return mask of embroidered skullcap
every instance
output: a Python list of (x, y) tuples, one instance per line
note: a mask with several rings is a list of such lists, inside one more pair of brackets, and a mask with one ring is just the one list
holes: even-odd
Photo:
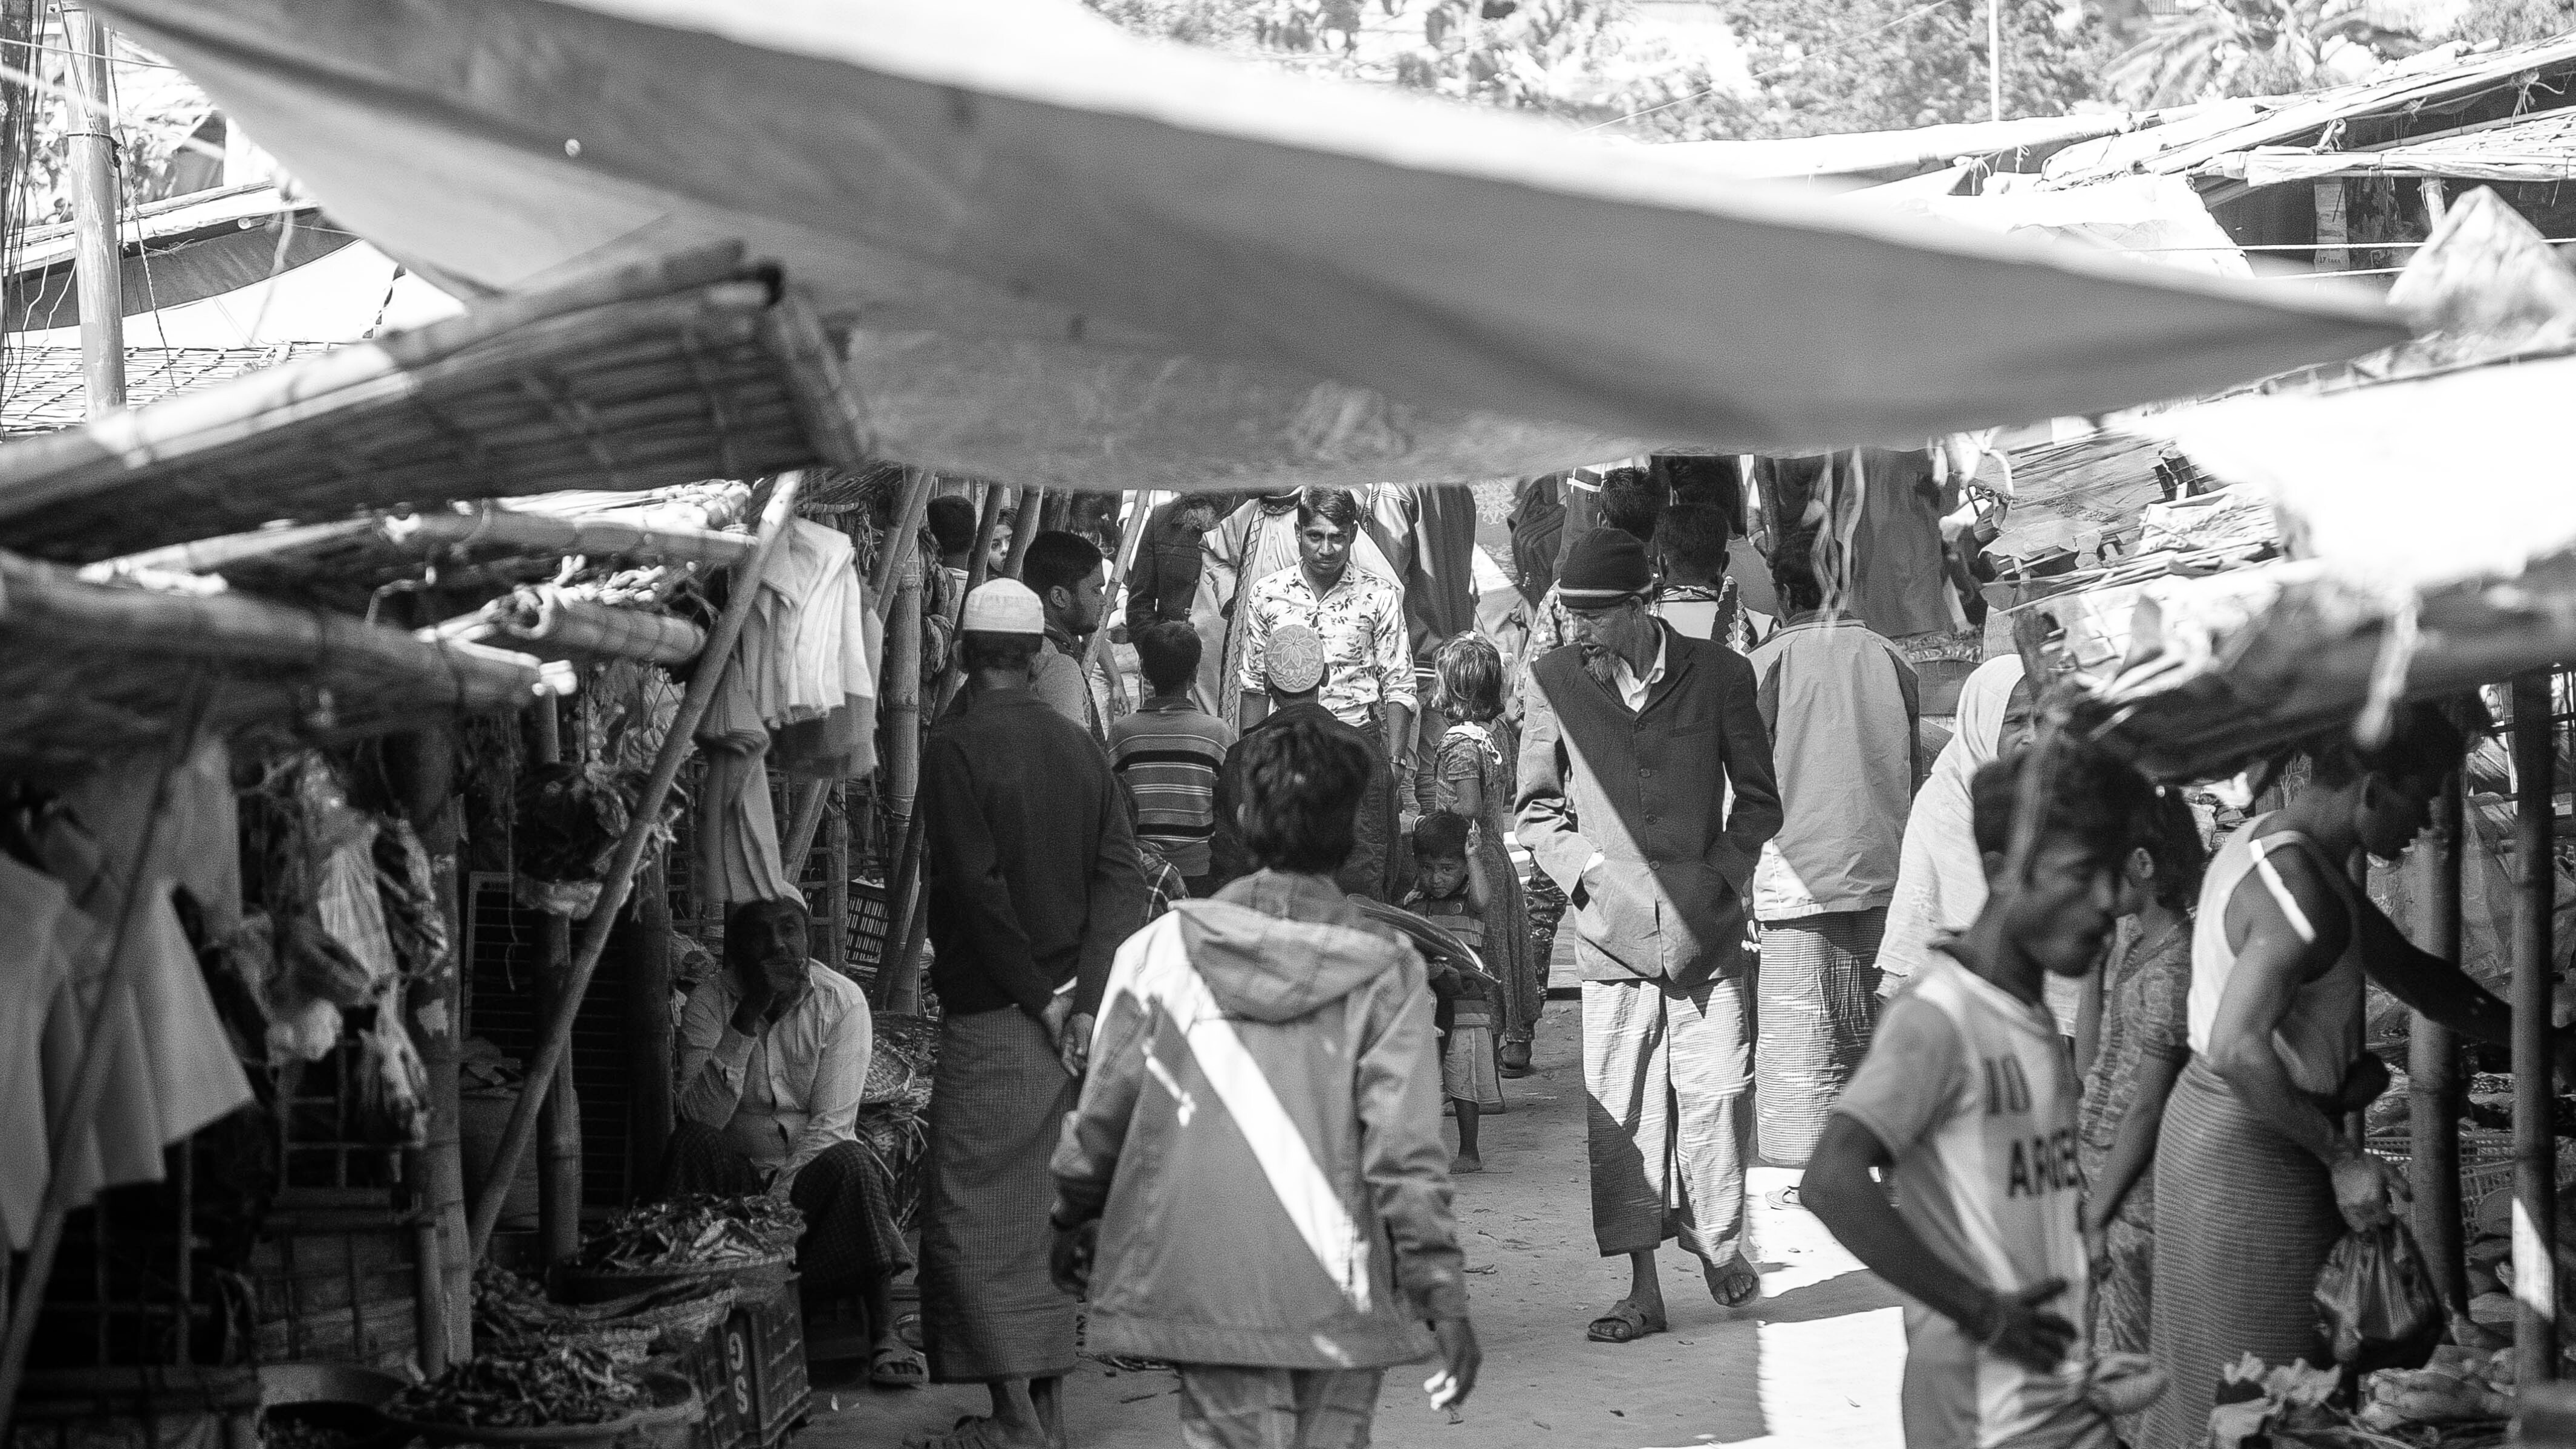
[(1283, 625), (1272, 629), (1267, 643), (1265, 660), (1268, 680), (1273, 691), (1285, 695), (1304, 694), (1321, 684), (1325, 666), (1324, 643), (1319, 633), (1301, 625)]

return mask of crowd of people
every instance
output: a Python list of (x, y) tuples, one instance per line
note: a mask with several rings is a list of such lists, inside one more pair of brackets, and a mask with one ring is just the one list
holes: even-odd
[[(1903, 1418), (1911, 1446), (2199, 1444), (2223, 1365), (2319, 1357), (2310, 1290), (2334, 1239), (2389, 1212), (2390, 1174), (2339, 1126), (2387, 1082), (2362, 1040), (2364, 979), (2475, 1039), (2504, 1041), (2511, 1014), (2453, 965), (2415, 950), (2351, 882), (2348, 861), (2406, 850), (2462, 740), (2439, 712), (2413, 708), (2370, 750), (2341, 733), (2305, 751), (2305, 784), (2219, 842), (2183, 798), (2079, 741), (2047, 734), (2020, 658), (1989, 660), (1960, 684), (1943, 739), (1906, 655), (1832, 602), (1811, 532), (1787, 528), (1748, 564), (1739, 505), (1618, 468), (1557, 507), (1515, 514), (1521, 609), (1494, 632), (1428, 628), (1404, 494), (1309, 491), (1216, 508), (1186, 497), (1147, 519), (1124, 610), (1145, 697), (1114, 720), (1085, 672), (1086, 640), (1107, 621), (1101, 549), (1067, 532), (1030, 539), (1018, 577), (983, 582), (952, 613), (966, 681), (931, 731), (921, 774), (939, 1043), (919, 1261), (925, 1360), (896, 1332), (884, 1287), (910, 1263), (879, 1163), (844, 1148), (868, 1054), (866, 1001), (805, 952), (796, 908), (754, 903), (728, 923), (728, 969), (690, 1004), (673, 1185), (768, 1189), (807, 1211), (807, 1289), (858, 1294), (877, 1328), (876, 1381), (987, 1384), (992, 1410), (934, 1441), (934, 1449), (1059, 1447), (1081, 1293), (1090, 1351), (1176, 1364), (1191, 1445), (1362, 1445), (1386, 1368), (1436, 1356), (1436, 1398), (1463, 1401), (1479, 1370), (1451, 1204), (1455, 1178), (1482, 1170), (1479, 1122), (1530, 1063), (1560, 929), (1579, 983), (1592, 1225), (1600, 1254), (1629, 1260), (1629, 1290), (1584, 1325), (1591, 1340), (1624, 1344), (1667, 1329), (1658, 1252), (1677, 1241), (1717, 1305), (1741, 1310), (1761, 1295), (1745, 1192), (1749, 1163), (1804, 1168), (1796, 1199), (1909, 1300)], [(2080, 1078), (2073, 1051), (2082, 982), (2099, 974), (2098, 1039)], [(936, 509), (930, 525), (958, 569), (973, 540)]]

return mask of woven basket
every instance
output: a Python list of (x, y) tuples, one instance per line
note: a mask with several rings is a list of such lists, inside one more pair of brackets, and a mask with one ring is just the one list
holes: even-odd
[(634, 1441), (662, 1449), (682, 1449), (694, 1438), (693, 1427), (704, 1417), (705, 1407), (694, 1385), (680, 1375), (654, 1370), (643, 1377), (656, 1402), (656, 1407), (602, 1423), (520, 1428), (408, 1420), (385, 1414), (385, 1421), (432, 1444), (484, 1444), (549, 1446), (553, 1449), (572, 1449), (576, 1446), (620, 1444), (633, 1434)]

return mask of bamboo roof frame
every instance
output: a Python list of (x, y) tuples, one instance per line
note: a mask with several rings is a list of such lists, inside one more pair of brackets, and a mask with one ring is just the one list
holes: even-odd
[(828, 462), (846, 467), (866, 455), (863, 427), (820, 323), (772, 271), (743, 265), (740, 246), (728, 243), (594, 273), (551, 288), (502, 298), (456, 317), (236, 379), (221, 386), (100, 418), (77, 429), (0, 448), (0, 547), (65, 562), (89, 562), (284, 521), (343, 521), (353, 512), (580, 489), (635, 491), (713, 478), (752, 478)]
[(299, 739), (327, 739), (416, 726), (429, 715), (517, 706), (556, 686), (536, 659), (504, 650), (416, 640), (410, 634), (325, 611), (292, 607), (231, 593), (190, 594), (87, 581), (68, 568), (0, 551), (0, 775), (56, 775), (160, 741), (192, 712), (195, 691), (205, 687), (205, 728), (224, 735), (271, 729)]

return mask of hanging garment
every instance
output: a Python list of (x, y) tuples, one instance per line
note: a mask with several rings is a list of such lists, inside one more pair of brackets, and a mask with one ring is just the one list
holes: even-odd
[[(130, 918), (120, 922), (159, 769), (108, 769), (96, 783), (91, 806), (134, 832), (100, 837), (67, 812), (47, 821), (36, 844), (68, 908), (51, 913), (59, 968), (17, 961), (2, 969), (49, 1002), (40, 1050), (47, 1120), (68, 1103), (76, 1088), (80, 1057), (97, 1013), (112, 1013), (108, 1031), (115, 1048), (95, 1115), (67, 1140), (40, 1142), (69, 1184), (68, 1203), (80, 1206), (105, 1187), (161, 1180), (163, 1149), (252, 1100), (251, 1088), (215, 1010), (197, 959), (170, 899), (177, 884), (168, 874), (144, 873)], [(17, 892), (41, 905), (46, 892), (12, 861)], [(173, 789), (161, 833), (178, 839), (188, 827), (166, 816), (188, 793)], [(111, 995), (105, 989), (112, 955), (125, 983)], [(68, 976), (70, 992), (44, 980), (54, 968)], [(140, 807), (124, 796), (141, 794)]]
[[(696, 799), (694, 882), (701, 901), (726, 904), (755, 899), (802, 899), (780, 858), (778, 834), (764, 765), (771, 738), (758, 713), (749, 669), (728, 668), (696, 733), (707, 766)], [(738, 658), (747, 661), (763, 657), (767, 624), (756, 610), (745, 626)]]
[(780, 767), (812, 776), (838, 778), (873, 770), (877, 658), (882, 636), (856, 568), (852, 541), (837, 530), (806, 520), (795, 520), (782, 539), (780, 549), (764, 577), (753, 620), (766, 626), (756, 632), (748, 626), (737, 659), (750, 672), (758, 716), (777, 734), (772, 744)]
[[(49, 1036), (77, 1028), (70, 1012), (55, 1011), (71, 969), (60, 928), (74, 913), (60, 881), (0, 855), (0, 1152), (14, 1165), (50, 1160), (46, 1058)], [(46, 1173), (20, 1169), (0, 1174), (0, 1247), (21, 1252), (29, 1246), (46, 1189)], [(67, 1050), (77, 1053), (76, 1036)]]

